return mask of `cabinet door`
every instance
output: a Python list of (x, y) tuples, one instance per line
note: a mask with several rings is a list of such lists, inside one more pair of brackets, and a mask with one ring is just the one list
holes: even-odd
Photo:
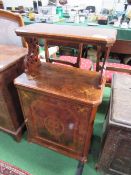
[(71, 103), (68, 99), (68, 101), (61, 99), (57, 98), (52, 95), (49, 96), (31, 92), (27, 91), (20, 90), (19, 92), (26, 120), (28, 120), (27, 122), (27, 126), (29, 133), (29, 137), (40, 143), (44, 144), (49, 147), (52, 146), (55, 148), (62, 149), (66, 151), (68, 150), (69, 151), (73, 153), (77, 153), (78, 155), (82, 155), (85, 144), (88, 129), (90, 112), (90, 108), (86, 107), (86, 106), (75, 103)]

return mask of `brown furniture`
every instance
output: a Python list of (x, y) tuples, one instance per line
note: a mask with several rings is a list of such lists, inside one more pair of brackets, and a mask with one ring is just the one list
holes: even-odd
[[(28, 130), (28, 137), (29, 141), (37, 143), (64, 154), (80, 161), (77, 172), (77, 175), (82, 174), (83, 166), (87, 159), (93, 128), (94, 120), (98, 105), (101, 103), (105, 81), (103, 74), (103, 68), (101, 71), (101, 73), (88, 71), (74, 68), (80, 66), (81, 51), (83, 44), (93, 44), (97, 46), (98, 53), (97, 68), (97, 72), (100, 68), (99, 67), (100, 52), (102, 48), (106, 49), (105, 58), (102, 69), (108, 56), (111, 47), (115, 41), (116, 34), (116, 30), (97, 30), (93, 28), (88, 28), (69, 26), (62, 26), (46, 24), (33, 24), (17, 29), (16, 31), (17, 35), (25, 38), (29, 46), (27, 59), (26, 62), (26, 66), (27, 72), (23, 74), (15, 80), (15, 84), (17, 87), (24, 115)], [(79, 52), (76, 63), (72, 62), (72, 64), (62, 60), (50, 60), (48, 52), (48, 44), (57, 44), (72, 45), (72, 44), (79, 48)], [(41, 63), (38, 57), (39, 49), (39, 45), (38, 41), (40, 37), (45, 39), (46, 63)], [(54, 62), (70, 65), (72, 66), (67, 66), (51, 64), (49, 64)]]
[(130, 55), (131, 53), (131, 48), (130, 50), (131, 46), (131, 41), (125, 40), (116, 40), (116, 41), (111, 50), (111, 52), (121, 54), (126, 54)]
[[(130, 50), (131, 46), (131, 40), (116, 40), (116, 41), (111, 50), (112, 53), (116, 53), (119, 54), (121, 61), (125, 64), (131, 65), (131, 48)], [(123, 57), (120, 56), (121, 54), (122, 56)]]
[(102, 149), (99, 162), (98, 167), (104, 171), (105, 173), (115, 175), (130, 175), (131, 173), (131, 86), (130, 88), (131, 82), (131, 76), (125, 75), (114, 75), (113, 79), (112, 88), (112, 92), (110, 104), (110, 108), (108, 116), (106, 119), (105, 124), (105, 130), (103, 140)]
[(20, 106), (16, 89), (13, 84), (13, 80), (18, 76), (24, 71), (23, 61), (27, 53), (27, 49), (22, 47), (24, 46), (25, 48), (26, 44), (25, 41), (19, 37), (15, 35), (15, 29), (20, 26), (23, 26), (23, 21), (20, 15), (9, 12), (4, 10), (0, 10), (0, 26), (1, 24), (0, 31), (0, 130), (4, 131), (11, 134), (12, 135), (18, 140), (20, 140), (24, 123), (22, 112)]
[(18, 14), (13, 13), (5, 10), (0, 9), (0, 22), (1, 26), (0, 31), (0, 44), (10, 45), (14, 45), (22, 47), (27, 47), (27, 45), (23, 38), (17, 37), (15, 33), (15, 29), (21, 26), (24, 26), (24, 23), (22, 17)]
[(25, 73), (15, 79), (15, 84), (17, 87), (25, 119), (28, 132), (28, 140), (32, 142), (40, 144), (58, 152), (62, 153), (66, 155), (79, 160), (83, 163), (87, 161), (87, 155), (89, 150), (90, 142), (92, 134), (94, 120), (98, 105), (101, 103), (102, 99), (104, 84), (103, 83), (101, 88), (98, 88), (99, 83), (100, 75), (99, 73), (78, 69), (71, 67), (61, 65), (57, 65), (48, 63), (43, 63), (39, 69), (37, 73), (35, 78), (31, 79), (29, 75), (25, 74)]
[(0, 45), (0, 130), (4, 131), (12, 135), (19, 141), (21, 137), (23, 126), (24, 128), (24, 121), (17, 93), (16, 89), (13, 84), (13, 80), (18, 76), (24, 71), (23, 60), (26, 54), (27, 54), (27, 50), (25, 48), (15, 47), (17, 46)]
[[(102, 29), (91, 27), (86, 28), (81, 26), (72, 26), (62, 25), (40, 24), (33, 24), (22, 27), (16, 30), (17, 35), (20, 36), (24, 37), (27, 42), (29, 46), (29, 49), (27, 61), (27, 68), (29, 73), (34, 72), (37, 68), (34, 67), (38, 67), (40, 63), (38, 59), (38, 39), (40, 38), (44, 38), (46, 43), (45, 47), (46, 55), (46, 61), (50, 63), (50, 60), (48, 56), (48, 42), (53, 42), (54, 39), (55, 43), (60, 43), (65, 45), (69, 45), (74, 44), (79, 45), (79, 50), (80, 50), (77, 61), (75, 65), (77, 67), (79, 67), (80, 63), (80, 58), (83, 44), (89, 44), (96, 45), (97, 47), (97, 61), (96, 70), (99, 71), (100, 69), (99, 60), (100, 62), (100, 54), (103, 49), (105, 51), (105, 55), (103, 63), (101, 70), (102, 73), (104, 71), (103, 70), (105, 62), (109, 55), (111, 47), (114, 43), (116, 39), (116, 30), (112, 29)], [(62, 62), (64, 61), (57, 60), (53, 60), (56, 62)], [(35, 62), (34, 63), (34, 64), (31, 63)]]

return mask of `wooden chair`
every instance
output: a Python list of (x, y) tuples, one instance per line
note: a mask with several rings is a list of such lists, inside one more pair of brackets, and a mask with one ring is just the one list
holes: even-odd
[(4, 44), (20, 46), (20, 47), (24, 46), (22, 47), (27, 47), (27, 45), (23, 38), (16, 36), (15, 29), (19, 27), (20, 26), (24, 26), (24, 23), (22, 17), (18, 14), (13, 13), (5, 10), (1, 10), (0, 8), (0, 22), (1, 26), (0, 31), (1, 35), (0, 33), (0, 44)]

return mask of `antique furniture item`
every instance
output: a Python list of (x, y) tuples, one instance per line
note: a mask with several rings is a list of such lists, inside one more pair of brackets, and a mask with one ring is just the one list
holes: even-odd
[(0, 26), (1, 24), (0, 31), (0, 44), (13, 45), (14, 45), (18, 46), (23, 47), (21, 46), (26, 47), (27, 45), (24, 40), (25, 39), (19, 38), (21, 37), (16, 36), (15, 31), (15, 29), (19, 27), (19, 26), (23, 26), (24, 24), (22, 17), (18, 14), (13, 13), (5, 10), (1, 10), (0, 8)]
[(28, 137), (29, 141), (40, 144), (58, 152), (62, 153), (66, 155), (79, 160), (83, 163), (87, 161), (87, 155), (89, 150), (90, 142), (92, 134), (94, 120), (98, 105), (101, 103), (102, 99), (104, 84), (103, 82), (102, 88), (98, 88), (100, 76), (99, 72), (94, 72), (78, 69), (71, 67), (61, 65), (57, 65), (48, 63), (42, 63), (39, 69), (35, 78), (30, 78), (30, 76), (25, 73), (15, 79), (15, 84), (18, 90), (21, 103), (28, 132)]
[(116, 74), (113, 78), (112, 89), (112, 93), (111, 97), (110, 108), (108, 116), (106, 119), (105, 124), (106, 124), (105, 131), (103, 139), (102, 149), (99, 162), (98, 167), (104, 171), (105, 173), (115, 175), (130, 175), (131, 173), (131, 76), (127, 75), (123, 75)]
[[(116, 30), (106, 30), (102, 29), (68, 26), (64, 26), (48, 24), (32, 24), (27, 26), (18, 28), (16, 31), (16, 35), (24, 37), (28, 44), (28, 53), (26, 63), (26, 68), (27, 72), (23, 74), (14, 81), (18, 89), (20, 100), (28, 130), (28, 139), (33, 142), (37, 143), (76, 159), (80, 161), (78, 166), (77, 175), (82, 174), (83, 166), (87, 159), (93, 127), (94, 120), (98, 105), (101, 103), (105, 81), (105, 77), (103, 75), (103, 71), (105, 62), (108, 57), (111, 47), (114, 43), (116, 38)], [(63, 60), (50, 60), (47, 46), (54, 42), (56, 45), (59, 44), (69, 45), (75, 44), (79, 49), (79, 53), (75, 63), (69, 63)], [(95, 72), (73, 68), (76, 67), (80, 67), (81, 63), (81, 53), (83, 45), (89, 44), (96, 45), (98, 53), (97, 54), (97, 63), (96, 70), (99, 72)], [(45, 38), (45, 51), (46, 63), (41, 63), (38, 56), (39, 52), (39, 38)], [(100, 57), (100, 53), (104, 48), (105, 52), (105, 58), (102, 66), (99, 65)], [(51, 64), (53, 62), (70, 65), (72, 66), (67, 66)]]
[(16, 35), (15, 33), (15, 29), (20, 26), (24, 25), (23, 21), (20, 15), (9, 12), (4, 10), (0, 10), (0, 26), (1, 24), (0, 31), (0, 130), (2, 130), (12, 135), (18, 140), (20, 140), (24, 123), (23, 117), (18, 98), (17, 92), (13, 84), (13, 80), (22, 73), (23, 73), (24, 69), (23, 65), (23, 61), (28, 50), (22, 47), (26, 47), (26, 44), (24, 40)]
[[(1, 26), (0, 31), (1, 35), (0, 36), (0, 44), (4, 44), (20, 46), (27, 47), (27, 44), (23, 38), (17, 36), (15, 32), (16, 28), (21, 27), (19, 26), (24, 26), (24, 23), (22, 17), (18, 14), (14, 13), (4, 10), (0, 10), (0, 22)], [(49, 54), (50, 56), (55, 55), (58, 50), (58, 47), (51, 47), (53, 48), (49, 48)], [(41, 58), (45, 58), (45, 53), (44, 51), (38, 56)]]
[[(80, 46), (79, 47), (80, 52), (77, 61), (75, 65), (75, 67), (79, 67), (80, 63), (80, 58), (83, 44), (89, 45), (88, 44), (96, 45), (97, 49), (97, 60), (96, 69), (98, 72), (101, 68), (101, 74), (103, 76), (103, 71), (106, 59), (108, 58), (110, 51), (111, 47), (114, 43), (116, 39), (116, 30), (112, 29), (103, 29), (91, 27), (86, 28), (81, 26), (73, 26), (49, 24), (32, 24), (27, 26), (18, 28), (16, 31), (17, 35), (20, 36), (24, 37), (28, 44), (29, 48), (28, 56), (27, 61), (27, 67), (26, 67), (29, 74), (35, 74), (35, 71), (39, 68), (37, 68), (40, 64), (40, 62), (38, 58), (38, 39), (40, 38), (44, 38), (46, 43), (45, 47), (46, 55), (46, 62), (50, 62), (48, 51), (48, 42), (54, 40), (56, 44), (61, 42), (61, 46), (63, 41), (64, 45), (65, 44), (69, 45), (73, 43), (75, 43)], [(104, 49), (105, 53), (103, 64), (102, 66), (99, 65), (100, 57), (102, 49), (103, 51)], [(56, 62), (60, 62), (60, 60), (53, 60)], [(102, 80), (102, 76), (101, 77), (101, 81)]]
[(4, 131), (12, 135), (18, 140), (20, 140), (23, 127), (24, 127), (24, 121), (17, 93), (16, 89), (13, 84), (13, 80), (22, 73), (23, 73), (24, 69), (23, 64), (23, 60), (26, 54), (27, 54), (27, 50), (25, 48), (15, 47), (17, 46), (0, 45), (0, 130)]

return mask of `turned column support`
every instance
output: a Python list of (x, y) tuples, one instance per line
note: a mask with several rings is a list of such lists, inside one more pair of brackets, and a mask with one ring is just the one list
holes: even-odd
[[(111, 50), (111, 46), (106, 47), (98, 46), (97, 47), (97, 56), (96, 69), (97, 73), (99, 71), (101, 75), (100, 78), (100, 84), (99, 82), (100, 88), (103, 83), (106, 69), (106, 62), (109, 57), (110, 52)], [(105, 51), (104, 57), (102, 62), (102, 66), (100, 63), (100, 59), (102, 51)]]

